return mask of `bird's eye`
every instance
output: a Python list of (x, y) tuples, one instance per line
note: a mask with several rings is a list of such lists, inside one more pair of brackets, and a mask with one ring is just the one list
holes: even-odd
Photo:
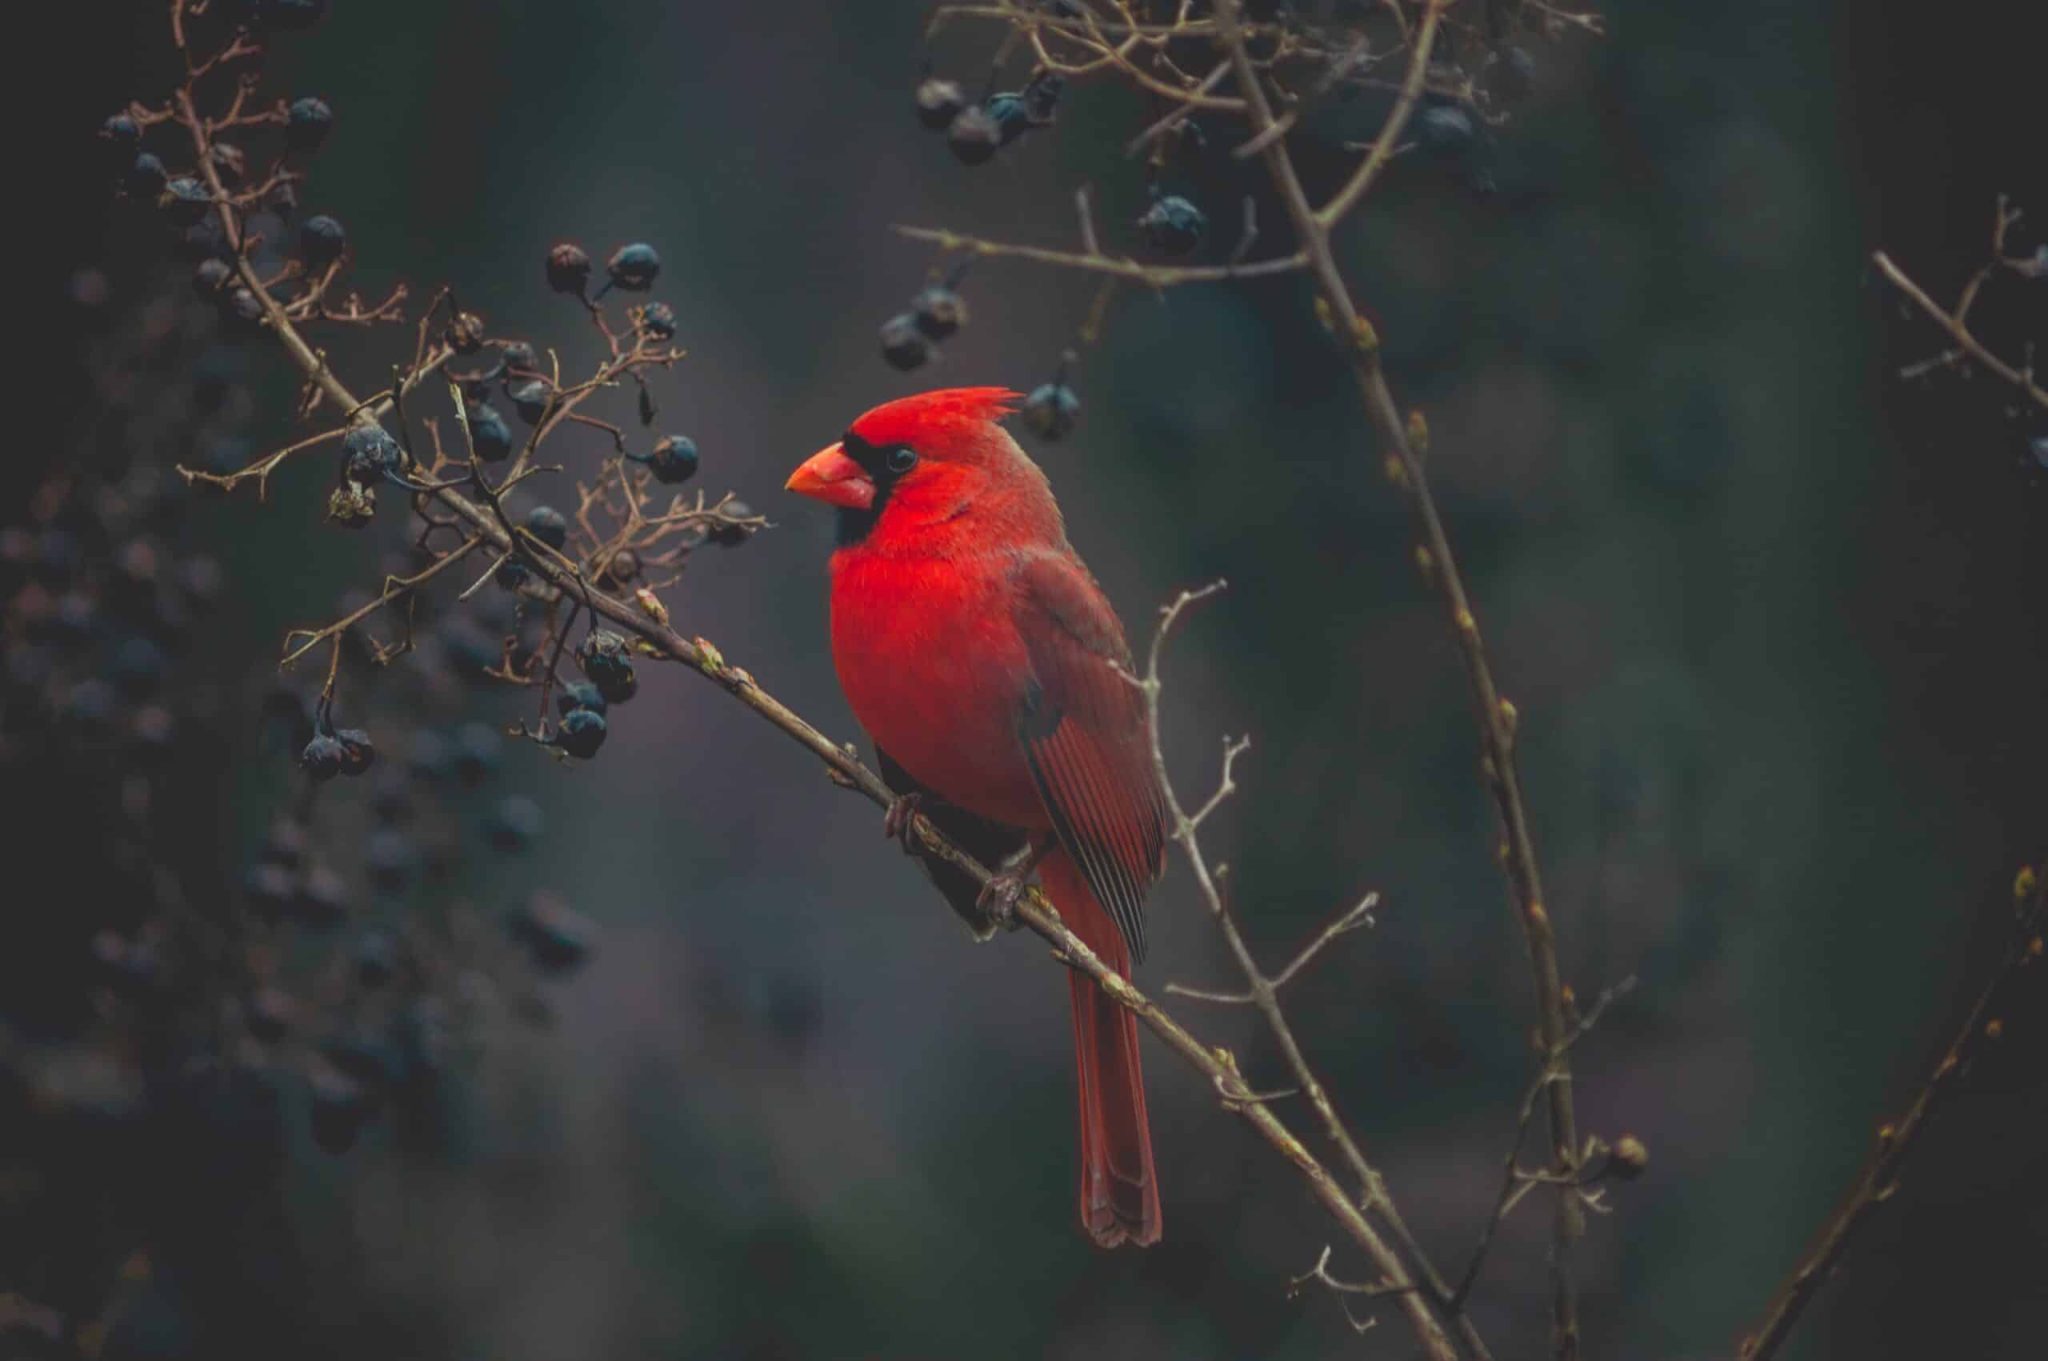
[(908, 472), (918, 462), (918, 456), (915, 451), (906, 446), (895, 446), (888, 450), (886, 456), (886, 467), (891, 474), (900, 475)]

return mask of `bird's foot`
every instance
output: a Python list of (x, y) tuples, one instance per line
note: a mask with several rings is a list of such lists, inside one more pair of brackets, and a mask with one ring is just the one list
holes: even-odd
[(976, 906), (992, 928), (999, 927), (1005, 930), (1015, 930), (1021, 924), (1015, 910), (1028, 889), (1029, 880), (1039, 862), (1050, 848), (1049, 844), (1028, 849), (1013, 856), (998, 866), (977, 895)]
[(899, 842), (907, 855), (916, 853), (913, 827), (925, 796), (917, 791), (897, 796), (885, 812), (883, 827), (885, 835)]
[(1019, 924), (1015, 910), (1028, 887), (1026, 875), (1014, 872), (1000, 872), (991, 876), (981, 889), (976, 900), (976, 906), (991, 927), (1013, 931)]

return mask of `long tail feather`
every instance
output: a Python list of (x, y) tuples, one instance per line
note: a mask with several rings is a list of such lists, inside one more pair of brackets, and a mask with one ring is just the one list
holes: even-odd
[[(1161, 1215), (1139, 1055), (1136, 1017), (1113, 1001), (1087, 976), (1076, 971), (1070, 978), (1078, 1083), (1080, 1163), (1079, 1206), (1083, 1228), (1098, 1245), (1111, 1248), (1128, 1242), (1143, 1247), (1160, 1240)], [(1130, 967), (1123, 936), (1089, 890), (1085, 878), (1063, 851), (1055, 850), (1044, 860), (1040, 875), (1062, 917), (1089, 948), (1128, 978)]]

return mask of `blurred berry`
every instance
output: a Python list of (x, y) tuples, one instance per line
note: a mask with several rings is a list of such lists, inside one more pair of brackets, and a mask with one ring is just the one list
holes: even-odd
[(967, 106), (967, 99), (961, 87), (954, 81), (934, 77), (926, 79), (919, 84), (915, 93), (915, 104), (918, 121), (926, 130), (937, 131), (946, 129)]
[(503, 366), (507, 370), (537, 371), (538, 362), (533, 345), (525, 341), (511, 341), (504, 344), (501, 349), (500, 355)]
[(1078, 421), (1080, 402), (1073, 390), (1063, 382), (1044, 384), (1033, 391), (1026, 400), (1021, 413), (1024, 423), (1035, 434), (1048, 441), (1057, 441), (1070, 433)]
[(1207, 216), (1188, 199), (1178, 195), (1166, 195), (1154, 200), (1136, 223), (1150, 247), (1164, 254), (1178, 256), (1191, 252), (1200, 244), (1207, 230)]
[(237, 323), (252, 326), (261, 322), (264, 316), (264, 309), (261, 301), (253, 291), (244, 286), (236, 285), (228, 290), (222, 297), (222, 310), (226, 317)]
[(693, 440), (681, 435), (669, 435), (656, 442), (651, 452), (639, 461), (645, 464), (656, 480), (664, 484), (677, 484), (687, 481), (699, 468), (699, 454)]
[(950, 337), (965, 323), (968, 314), (965, 302), (954, 289), (941, 285), (934, 285), (921, 291), (912, 301), (912, 318), (917, 329), (930, 340), (939, 341)]
[(349, 760), (347, 750), (335, 736), (323, 733), (316, 735), (303, 749), (299, 758), (299, 765), (313, 780), (325, 782), (342, 773)]
[(382, 772), (373, 791), (371, 802), (372, 813), (381, 822), (388, 825), (398, 825), (409, 821), (415, 813), (415, 805), (404, 774), (394, 770)]
[(524, 518), (524, 529), (549, 547), (560, 550), (565, 547), (568, 535), (568, 523), (562, 513), (549, 506), (542, 505), (532, 508)]
[(382, 987), (392, 981), (397, 971), (397, 946), (389, 933), (382, 931), (369, 931), (357, 941), (354, 952), (354, 972), (359, 983), (368, 988)]
[(525, 905), (513, 911), (507, 922), (508, 934), (527, 948), (537, 966), (548, 972), (562, 972), (582, 964), (591, 953), (594, 931), (588, 920), (572, 909), (555, 893), (545, 890), (534, 892)]
[(246, 173), (246, 156), (239, 147), (229, 143), (215, 141), (208, 149), (208, 161), (223, 186), (232, 189), (239, 185)]
[(257, 915), (267, 921), (278, 921), (291, 908), (298, 894), (298, 881), (291, 871), (281, 864), (265, 860), (252, 866), (244, 877), (243, 886), (248, 906)]
[(145, 696), (155, 691), (162, 684), (167, 662), (161, 649), (147, 638), (131, 637), (122, 641), (115, 650), (108, 669), (110, 677), (123, 691), (133, 697)]
[(211, 193), (205, 184), (193, 177), (181, 176), (172, 179), (165, 185), (161, 202), (166, 215), (173, 224), (182, 227), (191, 227), (204, 218), (213, 201)]
[(587, 287), (592, 265), (589, 255), (579, 246), (570, 242), (559, 242), (551, 248), (546, 259), (546, 276), (550, 287), (559, 292), (582, 295)]
[(280, 817), (273, 822), (266, 833), (262, 853), (266, 859), (291, 869), (298, 869), (303, 862), (308, 848), (309, 838), (305, 823), (294, 817)]
[[(708, 536), (711, 542), (722, 547), (733, 547), (744, 543), (754, 532), (753, 528), (746, 525), (733, 523), (719, 523), (709, 527)], [(755, 513), (747, 503), (737, 500), (730, 500), (723, 507), (725, 515), (734, 519), (751, 519)]]
[(908, 371), (921, 367), (932, 357), (933, 349), (915, 314), (905, 313), (890, 318), (880, 329), (879, 340), (884, 360), (897, 370)]
[(1035, 122), (1022, 94), (1015, 92), (1002, 92), (990, 96), (984, 106), (987, 115), (993, 122), (997, 130), (999, 145), (1008, 145), (1033, 127)]
[(1527, 98), (1533, 87), (1536, 64), (1530, 53), (1519, 46), (1509, 46), (1498, 53), (1486, 71), (1487, 86), (1495, 99), (1505, 103), (1515, 103)]
[(610, 285), (628, 291), (643, 292), (651, 288), (661, 268), (660, 256), (652, 246), (644, 243), (632, 243), (621, 247), (610, 257), (606, 266)]
[(675, 336), (677, 329), (677, 319), (673, 308), (663, 302), (651, 302), (641, 312), (641, 322), (648, 335), (659, 340), (669, 340)]
[(258, 988), (245, 1000), (242, 1009), (243, 1022), (249, 1034), (260, 1041), (271, 1043), (285, 1037), (292, 1029), (297, 1009), (293, 998), (281, 989), (271, 986)]
[(332, 1155), (349, 1151), (357, 1141), (361, 1130), (372, 1114), (374, 1103), (364, 1085), (342, 1072), (320, 1066), (308, 1078), (311, 1132), (316, 1145)]
[(473, 403), (464, 408), (471, 449), (478, 460), (485, 463), (497, 463), (509, 458), (513, 450), (513, 438), (508, 425), (499, 411), (489, 403)]
[(950, 123), (947, 130), (947, 143), (954, 156), (962, 163), (970, 166), (982, 164), (991, 159), (1004, 141), (1002, 127), (990, 112), (978, 106), (971, 106), (962, 110)]
[(1054, 121), (1057, 105), (1065, 89), (1066, 78), (1054, 71), (1043, 71), (1033, 76), (1019, 96), (1026, 115), (1034, 126), (1046, 126)]
[(232, 268), (225, 261), (215, 258), (210, 258), (201, 261), (194, 271), (193, 280), (195, 288), (203, 295), (218, 293), (234, 276)]
[(607, 720), (604, 715), (588, 709), (575, 709), (562, 718), (557, 730), (556, 745), (567, 754), (580, 759), (589, 759), (595, 755), (607, 736)]
[(124, 177), (124, 187), (130, 196), (138, 199), (155, 197), (163, 191), (169, 180), (165, 165), (159, 157), (147, 151), (138, 154), (131, 163)]
[(374, 887), (387, 894), (395, 894), (403, 891), (411, 879), (417, 859), (413, 846), (404, 834), (394, 829), (384, 828), (371, 833), (365, 851), (365, 863)]
[(1415, 142), (1426, 154), (1442, 159), (1453, 159), (1462, 155), (1472, 147), (1476, 137), (1475, 126), (1471, 117), (1464, 109), (1453, 104), (1439, 103), (1425, 108), (1416, 116), (1414, 127)]
[(285, 133), (288, 147), (295, 152), (307, 153), (318, 150), (332, 129), (333, 115), (331, 108), (324, 100), (314, 96), (306, 96), (293, 101), (288, 109)]
[(132, 116), (124, 111), (111, 115), (102, 123), (99, 136), (110, 146), (118, 164), (121, 156), (131, 157), (140, 150), (141, 129)]
[(339, 260), (345, 251), (347, 242), (345, 230), (340, 222), (331, 216), (322, 214), (309, 218), (301, 225), (299, 233), (300, 248), (306, 264), (310, 269), (321, 270)]
[(530, 425), (537, 424), (544, 418), (553, 396), (552, 389), (545, 381), (534, 379), (518, 383), (508, 389), (507, 394), (520, 418)]
[(507, 591), (517, 591), (529, 583), (532, 575), (525, 563), (515, 558), (507, 557), (498, 564), (493, 572), (493, 578), (496, 585)]
[(526, 849), (541, 836), (544, 823), (542, 811), (537, 803), (525, 796), (513, 795), (500, 800), (486, 823), (486, 836), (492, 846), (501, 851), (512, 852)]
[(471, 720), (457, 729), (452, 765), (455, 776), (464, 785), (473, 787), (496, 772), (504, 745), (502, 736), (488, 724)]
[(608, 702), (594, 684), (587, 681), (574, 681), (564, 684), (556, 693), (556, 704), (558, 713), (564, 716), (577, 709), (587, 709), (600, 714), (606, 713)]
[(375, 762), (375, 748), (370, 736), (363, 728), (338, 729), (332, 736), (343, 745), (345, 755), (341, 773), (353, 777), (365, 773)]
[(280, 180), (266, 188), (263, 198), (263, 207), (282, 218), (288, 218), (297, 212), (299, 205), (298, 191), (292, 180)]
[(641, 563), (638, 554), (630, 548), (619, 548), (605, 560), (602, 571), (603, 578), (613, 586), (622, 586), (635, 580), (641, 573)]
[(326, 14), (328, 0), (262, 0), (261, 13), (263, 20), (277, 29), (288, 31), (303, 31), (316, 25)]
[(2044, 469), (2048, 469), (2048, 434), (2031, 436), (2030, 443), (2030, 450), (2037, 464)]
[(347, 918), (350, 900), (346, 882), (333, 870), (323, 865), (314, 865), (307, 869), (298, 885), (291, 906), (298, 919), (310, 928), (322, 930), (332, 929)]

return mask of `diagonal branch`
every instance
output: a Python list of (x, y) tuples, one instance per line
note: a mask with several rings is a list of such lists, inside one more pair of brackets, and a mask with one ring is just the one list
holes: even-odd
[(1830, 1275), (1858, 1228), (1875, 1208), (1896, 1190), (1900, 1172), (1928, 1118), (1944, 1103), (1973, 1059), (2002, 1035), (2003, 1025), (1992, 1009), (2022, 968), (2039, 967), (2043, 954), (2042, 932), (2048, 925), (2048, 859), (2039, 869), (2023, 868), (2014, 886), (2019, 905), (2016, 923), (2003, 958), (1910, 1105), (1899, 1118), (1878, 1128), (1874, 1153), (1816, 1239), (1776, 1291), (1756, 1329), (1739, 1343), (1738, 1361), (1769, 1361)]

